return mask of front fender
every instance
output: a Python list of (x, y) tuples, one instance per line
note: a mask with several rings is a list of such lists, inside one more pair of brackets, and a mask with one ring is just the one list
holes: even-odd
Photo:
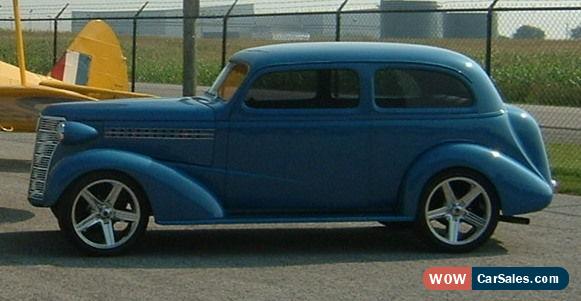
[(399, 197), (402, 213), (406, 216), (415, 217), (417, 213), (417, 208), (424, 188), (432, 177), (442, 171), (452, 168), (469, 168), (481, 173), (493, 184), (500, 199), (500, 205), (504, 215), (516, 215), (540, 210), (546, 207), (552, 199), (553, 193), (550, 185), (540, 176), (516, 161), (496, 151), (477, 145), (465, 143), (450, 144), (439, 146), (422, 154), (407, 173), (400, 189)]
[(99, 170), (110, 170), (122, 172), (130, 176), (140, 184), (148, 197), (156, 221), (160, 223), (180, 223), (202, 219), (223, 218), (223, 211), (217, 199), (197, 181), (186, 176), (179, 172), (148, 157), (133, 153), (122, 151), (106, 149), (92, 149), (67, 157), (57, 162), (53, 167), (48, 178), (43, 206), (52, 206), (57, 203), (64, 190), (75, 180), (84, 174)]

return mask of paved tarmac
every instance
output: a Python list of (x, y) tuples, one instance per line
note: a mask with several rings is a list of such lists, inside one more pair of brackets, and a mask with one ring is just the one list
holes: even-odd
[[(152, 222), (142, 244), (126, 256), (111, 258), (82, 257), (61, 235), (50, 210), (31, 207), (25, 198), (28, 185), (28, 161), (32, 152), (32, 134), (3, 134), (0, 139), (0, 300), (303, 300), (578, 300), (581, 293), (581, 245), (579, 241), (581, 225), (581, 198), (559, 194), (545, 211), (527, 215), (533, 219), (529, 226), (501, 223), (490, 241), (480, 249), (468, 254), (454, 254), (434, 253), (424, 248), (411, 231), (389, 229), (374, 223), (289, 224), (269, 225), (165, 227), (157, 226)], [(427, 291), (422, 285), (422, 272), (431, 266), (561, 266), (568, 270), (570, 277), (569, 287), (563, 291), (486, 291), (449, 292)]]

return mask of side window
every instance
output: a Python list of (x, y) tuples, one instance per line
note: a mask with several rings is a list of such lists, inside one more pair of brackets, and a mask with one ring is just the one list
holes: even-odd
[(356, 71), (345, 69), (312, 69), (310, 70), (293, 70), (278, 72), (267, 73), (258, 78), (252, 85), (246, 97), (246, 103), (249, 107), (258, 108), (285, 108), (289, 109), (306, 108), (347, 108), (356, 107), (359, 102), (359, 79)]
[(379, 107), (388, 108), (434, 108), (457, 107), (465, 107), (470, 106), (473, 102), (472, 95), (464, 83), (459, 79), (451, 75), (442, 72), (427, 70), (406, 69), (400, 68), (389, 68), (376, 71), (374, 82), (375, 88), (375, 102)]

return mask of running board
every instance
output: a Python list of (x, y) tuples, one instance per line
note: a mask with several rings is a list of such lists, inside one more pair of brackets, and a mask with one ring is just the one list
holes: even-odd
[(528, 218), (512, 216), (501, 216), (503, 215), (499, 216), (499, 221), (503, 222), (519, 224), (527, 225), (530, 224), (530, 219)]

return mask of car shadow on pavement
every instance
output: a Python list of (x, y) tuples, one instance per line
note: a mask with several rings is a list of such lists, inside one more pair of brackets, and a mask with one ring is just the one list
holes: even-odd
[(438, 253), (425, 248), (410, 230), (388, 230), (382, 226), (363, 227), (324, 228), (320, 227), (304, 228), (270, 228), (166, 230), (155, 230), (147, 232), (142, 242), (130, 252), (122, 256), (109, 258), (87, 257), (76, 251), (58, 231), (51, 231), (0, 233), (0, 266), (37, 265), (50, 265), (70, 267), (113, 268), (148, 268), (157, 269), (172, 268), (202, 268), (291, 266), (344, 263), (430, 260), (497, 256), (504, 255), (507, 251), (500, 242), (493, 239), (480, 248), (470, 253), (458, 254)]
[(0, 172), (26, 173), (30, 172), (31, 165), (31, 161), (29, 160), (6, 159), (0, 159)]
[(0, 225), (3, 224), (21, 222), (32, 218), (35, 216), (32, 212), (25, 210), (10, 208), (0, 207)]

